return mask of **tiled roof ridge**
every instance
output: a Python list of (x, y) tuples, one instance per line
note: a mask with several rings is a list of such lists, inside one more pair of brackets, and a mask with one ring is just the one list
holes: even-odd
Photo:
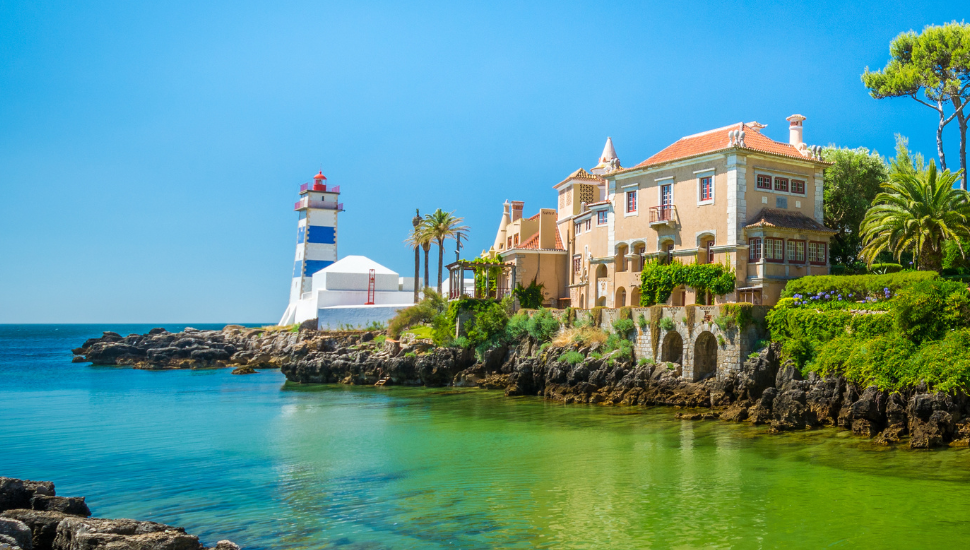
[(746, 223), (745, 228), (749, 228), (762, 226), (835, 233), (836, 231), (827, 227), (813, 219), (800, 212), (763, 207)]
[(594, 181), (600, 183), (605, 183), (604, 179), (593, 174), (581, 167), (577, 170), (573, 172), (563, 180), (554, 186), (552, 187), (557, 187), (573, 179), (577, 179), (590, 181)]
[[(537, 230), (537, 232), (514, 248), (520, 249), (541, 250), (549, 250), (551, 249), (542, 249), (538, 247), (540, 233)], [(551, 250), (564, 251), (566, 250), (564, 249), (559, 231), (556, 228), (555, 233), (556, 239), (555, 248)]]
[(683, 137), (642, 162), (636, 165), (634, 169), (670, 162), (684, 158), (729, 149), (736, 146), (731, 144), (728, 133), (734, 130), (740, 129), (745, 131), (745, 141), (743, 149), (805, 160), (813, 160), (793, 145), (787, 143), (776, 141), (761, 133), (760, 128), (750, 126), (745, 123), (741, 122)]

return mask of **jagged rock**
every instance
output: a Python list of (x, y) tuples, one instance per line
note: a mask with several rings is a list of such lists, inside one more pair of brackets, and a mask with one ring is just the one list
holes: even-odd
[(798, 389), (788, 389), (779, 393), (774, 399), (772, 405), (772, 413), (771, 432), (777, 432), (791, 430), (802, 429), (816, 425), (817, 420), (808, 407), (806, 392)]
[(851, 413), (851, 427), (853, 434), (872, 438), (884, 429), (887, 398), (886, 393), (873, 386), (869, 386), (858, 399), (849, 406)]
[(959, 414), (959, 410), (952, 397), (944, 393), (940, 392), (936, 394), (923, 393), (912, 395), (907, 408), (908, 424), (910, 435), (910, 447), (916, 449), (923, 449), (945, 445), (952, 440)]
[(14, 478), (0, 477), (0, 512), (13, 509), (29, 509), (31, 506), (31, 499), (36, 495), (46, 495), (53, 496), (55, 493), (54, 483), (41, 481), (22, 480)]
[(16, 544), (16, 540), (9, 536), (0, 534), (0, 550), (24, 550)]
[(247, 365), (241, 366), (234, 369), (230, 374), (237, 375), (256, 374), (257, 372), (253, 367)]
[(739, 401), (728, 407), (725, 411), (721, 413), (720, 418), (722, 420), (732, 422), (741, 422), (747, 419), (749, 415), (749, 409), (752, 404), (748, 401)]
[(216, 546), (211, 549), (213, 550), (241, 550), (240, 546), (230, 541), (226, 540), (222, 540), (217, 542)]
[(23, 550), (33, 550), (32, 539), (31, 529), (23, 522), (7, 517), (0, 517), (0, 535), (4, 535), (13, 540), (15, 544)]
[(31, 506), (32, 510), (61, 512), (66, 514), (87, 517), (92, 515), (85, 501), (84, 497), (67, 497), (40, 495), (35, 495), (31, 500)]
[(53, 545), (54, 550), (113, 550), (117, 549), (158, 550), (203, 550), (197, 537), (186, 533), (183, 529), (152, 522), (137, 521), (128, 519), (108, 519), (67, 517), (57, 525), (57, 532)]
[(22, 522), (28, 526), (32, 535), (32, 541), (34, 550), (51, 550), (56, 534), (58, 525), (63, 519), (75, 516), (70, 516), (61, 512), (29, 510), (12, 510), (2, 513), (3, 517), (8, 517)]

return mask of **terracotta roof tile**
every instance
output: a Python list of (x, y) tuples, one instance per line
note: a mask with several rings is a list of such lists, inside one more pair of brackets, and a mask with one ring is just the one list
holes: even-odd
[(533, 216), (529, 218), (526, 219), (530, 221), (535, 221), (539, 219), (539, 213), (538, 213)]
[(597, 176), (590, 173), (583, 168), (579, 168), (562, 181), (555, 185), (554, 188), (573, 179), (592, 181), (599, 183), (605, 182), (605, 180)]
[(733, 130), (743, 129), (745, 133), (745, 148), (753, 150), (795, 158), (810, 160), (808, 156), (801, 154), (797, 148), (789, 144), (775, 141), (762, 134), (758, 129), (742, 123), (737, 123), (725, 127), (689, 136), (684, 137), (639, 164), (635, 168), (646, 167), (706, 153), (730, 148), (730, 141), (728, 133)]
[[(517, 246), (513, 247), (515, 249), (542, 250), (539, 246), (539, 233), (537, 232), (528, 239)], [(555, 248), (552, 250), (565, 251), (558, 229), (555, 234), (556, 238)]]
[(759, 226), (792, 229), (831, 233), (836, 233), (836, 231), (826, 227), (813, 219), (799, 212), (767, 208), (763, 208), (749, 220), (745, 226), (746, 228), (761, 227)]

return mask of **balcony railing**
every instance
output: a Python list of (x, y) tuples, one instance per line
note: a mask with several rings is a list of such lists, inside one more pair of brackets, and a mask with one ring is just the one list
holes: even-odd
[(673, 205), (666, 205), (662, 206), (649, 207), (649, 222), (651, 225), (656, 224), (669, 224), (676, 220), (676, 207)]
[(334, 193), (339, 194), (340, 192), (340, 186), (335, 186), (329, 189), (326, 184), (315, 184), (305, 183), (300, 186), (300, 192), (301, 194), (310, 190), (322, 192)]
[(344, 210), (342, 203), (336, 203), (330, 202), (309, 200), (305, 197), (295, 203), (294, 210), (299, 210), (307, 208), (323, 209), (327, 209), (340, 211)]

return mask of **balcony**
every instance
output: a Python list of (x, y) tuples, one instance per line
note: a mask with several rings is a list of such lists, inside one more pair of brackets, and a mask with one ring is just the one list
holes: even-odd
[(672, 226), (676, 223), (677, 213), (675, 205), (666, 205), (664, 206), (655, 206), (649, 208), (649, 223), (651, 227), (662, 226)]
[(305, 197), (295, 203), (294, 210), (298, 210), (310, 208), (317, 209), (326, 209), (340, 211), (344, 210), (342, 203), (309, 200), (307, 197)]
[(300, 186), (300, 194), (310, 191), (314, 191), (331, 193), (340, 194), (340, 186), (335, 186), (329, 189), (326, 184), (313, 184), (305, 183)]

